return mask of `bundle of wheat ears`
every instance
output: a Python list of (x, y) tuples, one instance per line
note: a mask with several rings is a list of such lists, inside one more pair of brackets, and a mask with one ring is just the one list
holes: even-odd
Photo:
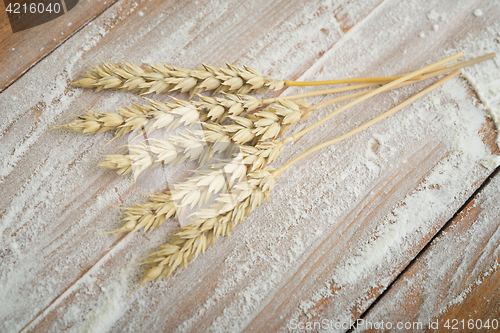
[[(156, 165), (176, 165), (188, 161), (197, 161), (200, 166), (183, 182), (172, 184), (161, 193), (151, 194), (146, 202), (122, 208), (126, 210), (122, 228), (109, 233), (132, 233), (142, 228), (146, 232), (150, 232), (171, 217), (183, 217), (188, 209), (198, 208), (158, 252), (151, 253), (142, 264), (151, 265), (138, 286), (155, 279), (168, 278), (178, 269), (184, 268), (216, 241), (221, 236), (229, 236), (237, 225), (266, 198), (269, 202), (270, 193), (278, 177), (295, 163), (318, 150), (347, 138), (387, 117), (461, 73), (460, 68), (493, 58), (496, 54), (489, 54), (465, 62), (449, 63), (463, 56), (459, 53), (413, 72), (399, 76), (304, 82), (271, 79), (248, 67), (240, 68), (230, 65), (223, 69), (203, 64), (202, 68), (190, 70), (159, 63), (141, 67), (123, 61), (123, 66), (108, 62), (94, 67), (73, 85), (86, 88), (127, 90), (142, 94), (178, 91), (199, 97), (197, 101), (176, 99), (169, 103), (150, 100), (148, 105), (133, 105), (118, 109), (117, 113), (91, 111), (58, 128), (92, 135), (114, 129), (115, 137), (169, 131), (182, 127), (188, 128), (184, 133), (172, 135), (166, 139), (150, 138), (128, 145), (128, 154), (107, 155), (100, 166), (122, 174), (133, 173), (135, 179), (146, 170)], [(282, 152), (285, 146), (347, 109), (379, 93), (439, 76), (446, 75), (419, 93), (362, 125), (338, 137), (312, 148), (275, 170), (270, 166)], [(340, 87), (278, 98), (259, 99), (245, 94), (281, 89), (286, 86), (306, 86), (344, 84)], [(332, 104), (354, 99), (315, 123), (282, 140), (290, 126), (307, 118), (315, 111)], [(298, 100), (312, 96), (337, 93), (357, 89), (365, 89), (314, 105)], [(221, 97), (208, 97), (199, 94), (209, 89), (215, 94), (222, 93)], [(214, 199), (207, 205), (210, 198)]]

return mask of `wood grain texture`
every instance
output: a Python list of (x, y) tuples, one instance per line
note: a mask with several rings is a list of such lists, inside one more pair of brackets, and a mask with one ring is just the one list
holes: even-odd
[(35, 63), (43, 58), (67, 39), (76, 31), (89, 22), (116, 0), (109, 0), (107, 1), (80, 1), (79, 4), (67, 13), (51, 21), (33, 28), (15, 33), (12, 32), (3, 1), (0, 4), (0, 46), (0, 65), (2, 69), (0, 80), (0, 93)]
[[(368, 322), (378, 322), (382, 320), (390, 322), (395, 326), (400, 322), (422, 323), (422, 330), (437, 332), (446, 330), (445, 324), (465, 332), (496, 331), (492, 327), (486, 328), (475, 326), (478, 319), (485, 323), (489, 319), (490, 326), (493, 319), (500, 320), (500, 296), (498, 291), (500, 255), (500, 214), (498, 193), (500, 179), (497, 175), (475, 196), (458, 216), (452, 220), (426, 250), (396, 282), (364, 319)], [(359, 327), (358, 331), (376, 331)], [(438, 326), (429, 327), (429, 321)], [(360, 326), (368, 328), (367, 323)], [(454, 318), (459, 323), (453, 323)]]
[[(112, 230), (119, 226), (122, 213), (93, 199), (127, 206), (144, 199), (137, 192), (153, 192), (164, 188), (151, 173), (138, 183), (97, 168), (101, 153), (109, 153), (126, 142), (126, 138), (100, 151), (111, 135), (83, 136), (48, 130), (46, 126), (68, 122), (63, 116), (82, 113), (80, 103), (104, 111), (112, 111), (126, 103), (142, 101), (135, 95), (75, 89), (69, 85), (86, 67), (82, 60), (94, 63), (97, 57), (112, 59), (122, 58), (138, 63), (162, 61), (189, 68), (203, 62), (220, 66), (225, 62), (248, 64), (275, 78), (307, 80), (346, 77), (391, 75), (409, 71), (441, 58), (460, 42), (467, 42), (465, 51), (476, 50), (475, 36), (485, 31), (495, 36), (500, 9), (495, 1), (428, 2), (368, 1), (362, 4), (301, 1), (253, 2), (233, 0), (207, 3), (162, 1), (146, 2), (118, 1), (0, 94), (0, 108), (11, 111), (0, 121), (2, 148), (0, 219), (1, 245), (0, 294), (14, 309), (0, 320), (2, 331), (186, 331), (191, 332), (284, 331), (292, 320), (353, 320), (361, 315), (491, 173), (479, 164), (482, 157), (497, 152), (494, 140), (496, 133), (466, 81), (458, 78), (375, 127), (298, 163), (279, 179), (270, 202), (257, 209), (227, 241), (222, 241), (170, 281), (145, 286), (127, 298), (143, 269), (125, 267), (137, 263), (140, 257), (159, 247), (177, 226), (173, 219), (152, 234), (115, 238), (94, 233)], [(425, 87), (426, 83), (379, 96), (351, 109), (288, 147), (278, 161), (277, 166), (309, 148), (361, 124)], [(396, 216), (417, 200), (427, 204), (429, 214), (416, 214), (413, 231)], [(435, 33), (426, 14), (432, 9), (448, 15)], [(327, 107), (290, 131), (295, 132), (334, 110)], [(471, 14), (478, 5), (489, 14), (479, 19)], [(475, 153), (461, 144), (460, 134), (478, 149)], [(180, 177), (185, 170), (179, 168), (172, 171), (162, 170), (169, 177)], [(389, 228), (402, 225), (401, 235)], [(369, 249), (383, 240), (386, 247)], [(418, 36), (424, 30), (427, 38)]]

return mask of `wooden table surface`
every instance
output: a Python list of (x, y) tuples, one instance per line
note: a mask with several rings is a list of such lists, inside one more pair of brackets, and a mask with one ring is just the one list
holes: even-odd
[[(202, 63), (248, 65), (273, 78), (303, 80), (394, 75), (414, 70), (461, 50), (468, 58), (500, 50), (500, 2), (493, 0), (402, 1), (398, 0), (330, 1), (242, 1), (101, 0), (80, 2), (72, 11), (50, 22), (13, 35), (3, 6), (0, 2), (0, 111), (0, 300), (0, 332), (143, 332), (214, 332), (337, 331), (381, 331), (380, 322), (406, 325), (407, 331), (452, 331), (453, 324), (462, 331), (491, 332), (500, 319), (499, 269), (500, 239), (500, 169), (483, 167), (484, 160), (498, 154), (496, 127), (486, 111), (499, 109), (499, 57), (473, 68), (394, 115), (359, 134), (297, 163), (278, 179), (270, 201), (254, 211), (227, 241), (221, 241), (170, 280), (143, 286), (127, 298), (145, 269), (131, 266), (165, 242), (179, 224), (173, 218), (152, 234), (137, 233), (130, 237), (95, 234), (119, 228), (124, 213), (95, 199), (118, 205), (131, 205), (145, 199), (140, 193), (151, 193), (166, 188), (150, 174), (140, 183), (97, 167), (103, 156), (127, 142), (119, 140), (104, 148), (113, 134), (84, 136), (51, 129), (47, 126), (68, 123), (67, 116), (83, 114), (83, 106), (109, 112), (142, 99), (131, 93), (95, 92), (70, 86), (88, 68), (84, 61), (94, 64), (101, 58), (116, 61), (123, 59), (139, 64), (163, 62), (191, 69)], [(379, 95), (354, 107), (290, 145), (274, 165), (282, 165), (305, 150), (360, 125), (425, 87), (427, 83)], [(327, 107), (289, 130), (292, 134), (333, 111), (336, 106)], [(275, 96), (315, 90), (307, 87), (270, 92), (262, 96)], [(489, 328), (470, 327), (471, 318), (476, 326), (489, 320)], [(154, 98), (167, 102), (169, 96), (164, 93)], [(313, 97), (309, 103), (324, 101), (327, 97)]]

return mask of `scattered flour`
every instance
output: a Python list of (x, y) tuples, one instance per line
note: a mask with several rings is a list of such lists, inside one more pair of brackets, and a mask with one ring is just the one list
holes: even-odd
[[(469, 59), (488, 53), (496, 52), (497, 56), (493, 59), (477, 65), (463, 69), (463, 75), (469, 82), (480, 99), (482, 103), (481, 107), (485, 109), (494, 122), (497, 129), (497, 134), (500, 127), (500, 59), (498, 55), (500, 52), (500, 41), (498, 36), (500, 35), (500, 22), (496, 22), (487, 28), (475, 34), (471, 34), (456, 44), (454, 48), (463, 50)], [(498, 146), (500, 146), (500, 137), (498, 134), (496, 141)]]
[(431, 20), (435, 21), (439, 20), (440, 16), (435, 10), (432, 10), (428, 12), (427, 15), (426, 15), (429, 20)]

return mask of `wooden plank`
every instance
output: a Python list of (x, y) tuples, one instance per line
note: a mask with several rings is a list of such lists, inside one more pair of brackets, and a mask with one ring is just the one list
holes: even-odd
[(65, 14), (49, 22), (30, 29), (14, 33), (12, 32), (4, 3), (0, 2), (0, 44), (2, 47), (0, 50), (0, 65), (2, 69), (2, 74), (0, 78), (0, 92), (1, 92), (31, 67), (63, 43), (82, 27), (90, 22), (103, 11), (117, 0), (108, 0), (106, 1), (80, 1), (78, 5)]
[[(222, 242), (170, 281), (146, 286), (125, 299), (136, 283), (141, 269), (123, 269), (160, 245), (177, 225), (171, 220), (160, 231), (127, 239), (93, 235), (97, 232), (111, 230), (119, 225), (120, 211), (92, 200), (96, 196), (108, 202), (129, 205), (142, 199), (136, 192), (150, 192), (163, 187), (159, 184), (135, 183), (97, 168), (98, 152), (110, 135), (84, 137), (45, 129), (47, 125), (66, 122), (62, 115), (81, 113), (78, 101), (104, 111), (115, 110), (119, 104), (140, 100), (129, 94), (95, 93), (72, 88), (68, 85), (85, 67), (80, 58), (93, 62), (96, 57), (124, 58), (138, 63), (161, 60), (190, 68), (202, 61), (219, 65), (227, 61), (252, 65), (270, 76), (305, 80), (367, 75), (388, 75), (412, 70), (441, 57), (459, 41), (472, 41), (465, 47), (476, 48), (473, 41), (487, 26), (494, 32), (499, 10), (494, 1), (415, 4), (393, 1), (353, 4), (348, 1), (329, 7), (327, 3), (306, 2), (280, 3), (235, 1), (205, 4), (187, 3), (180, 8), (170, 1), (144, 2), (120, 1), (50, 55), (0, 95), (0, 107), (12, 110), (0, 123), (4, 148), (0, 178), (3, 199), (0, 203), (2, 243), (8, 246), (0, 252), (0, 295), (24, 311), (12, 311), (1, 321), (4, 331), (108, 330), (251, 331), (272, 331), (286, 328), (290, 321), (314, 318), (351, 319), (362, 313), (490, 173), (478, 163), (494, 149), (493, 140), (483, 142), (480, 132), (495, 137), (493, 125), (488, 122), (464, 79), (456, 79), (428, 97), (361, 134), (299, 163), (278, 180), (271, 202), (256, 210), (227, 242)], [(380, 96), (353, 109), (290, 146), (275, 165), (280, 165), (302, 151), (362, 123), (420, 89), (423, 85)], [(414, 231), (394, 214), (412, 206), (412, 199), (433, 208), (430, 215), (416, 214)], [(432, 9), (449, 15), (434, 34), (427, 13)], [(320, 111), (294, 130), (310, 124), (334, 109)], [(472, 15), (475, 5), (490, 13), (479, 19)], [(367, 256), (382, 240), (387, 245)], [(380, 233), (388, 228), (393, 240)], [(389, 229), (402, 225), (401, 234)], [(424, 29), (429, 36), (418, 37)]]
[[(355, 331), (371, 331), (369, 322), (390, 322), (395, 328), (398, 322), (420, 325), (427, 331), (437, 332), (450, 329), (454, 326), (461, 331), (494, 331), (491, 322), (499, 327), (500, 313), (499, 303), (500, 299), (498, 288), (500, 272), (499, 268), (500, 234), (499, 230), (500, 214), (500, 201), (498, 194), (500, 178), (497, 174), (442, 231), (441, 233), (384, 295), (376, 305), (364, 317), (365, 322)], [(487, 320), (489, 320), (489, 328), (483, 327)]]
[[(117, 272), (157, 246), (176, 225), (174, 220), (152, 236), (153, 246), (147, 246), (148, 240), (142, 236), (121, 243), (108, 236), (96, 237), (93, 233), (117, 227), (121, 213), (93, 200), (96, 195), (110, 202), (122, 201), (129, 204), (143, 199), (133, 192), (149, 192), (156, 190), (132, 186), (131, 181), (97, 169), (98, 151), (104, 144), (103, 136), (84, 137), (65, 133), (47, 131), (46, 125), (67, 122), (61, 115), (80, 113), (79, 101), (98, 109), (112, 111), (128, 101), (141, 101), (137, 97), (111, 92), (98, 94), (69, 87), (69, 82), (77, 78), (86, 66), (80, 58), (93, 62), (98, 58), (124, 58), (136, 62), (161, 60), (189, 67), (204, 61), (217, 65), (241, 59), (267, 73), (290, 78), (297, 77), (342, 36), (342, 24), (352, 24), (366, 15), (377, 3), (356, 8), (343, 15), (340, 6), (328, 8), (316, 3), (296, 2), (287, 4), (239, 1), (200, 5), (193, 2), (177, 7), (175, 2), (161, 1), (154, 4), (147, 2), (122, 1), (113, 6), (92, 25), (87, 26), (0, 95), (2, 106), (13, 110), (1, 122), (3, 146), (2, 191), (5, 195), (1, 205), (3, 244), (10, 244), (4, 253), (4, 266), (12, 264), (21, 258), (37, 257), (36, 267), (14, 267), (5, 270), (3, 294), (25, 310), (15, 311), (1, 321), (5, 330), (22, 328), (32, 322), (33, 329), (66, 328), (81, 321), (84, 313), (79, 297), (98, 296), (97, 292), (82, 291), (82, 282), (97, 277), (93, 270), (117, 255), (117, 244), (126, 245), (139, 241), (141, 249), (131, 259), (125, 251), (118, 255), (121, 259), (114, 264)], [(103, 270), (105, 284), (113, 280), (108, 269)], [(92, 310), (97, 300), (86, 299)], [(300, 51), (297, 43), (307, 46), (310, 50)], [(27, 276), (21, 284), (14, 276)], [(24, 98), (24, 91), (32, 92), (30, 98)], [(280, 54), (288, 66), (283, 68)], [(27, 285), (37, 286), (35, 293)], [(335, 15), (343, 16), (339, 24)], [(295, 38), (285, 37), (300, 32)], [(138, 280), (131, 278), (127, 285)], [(78, 245), (82, 251), (73, 251)]]

